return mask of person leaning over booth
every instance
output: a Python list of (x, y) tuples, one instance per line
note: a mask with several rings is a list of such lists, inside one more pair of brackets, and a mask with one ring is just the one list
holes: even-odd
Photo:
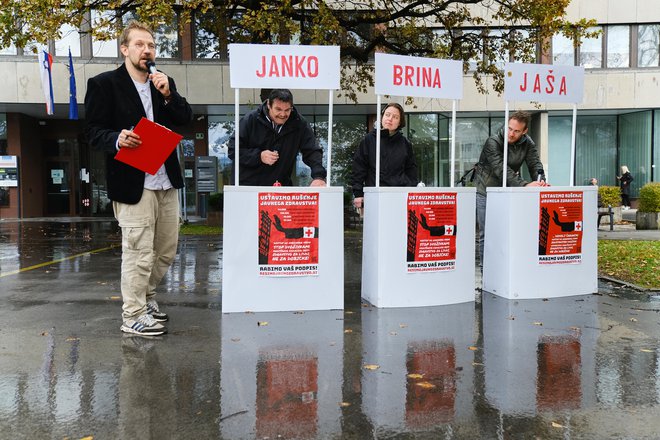
[(156, 53), (153, 32), (149, 27), (136, 21), (130, 21), (120, 37), (120, 50), (125, 59), (123, 64), (115, 70), (106, 72), (89, 79), (85, 98), (86, 120), (85, 132), (90, 145), (106, 152), (108, 197), (113, 201), (114, 213), (122, 232), (121, 290), (123, 301), (121, 332), (152, 336), (166, 333), (166, 327), (160, 323), (168, 320), (168, 316), (160, 310), (155, 298), (155, 289), (175, 258), (179, 228), (179, 206), (178, 189), (183, 187), (183, 181), (175, 149), (154, 176), (114, 159), (119, 148), (138, 148), (142, 139), (131, 130), (143, 116), (167, 127), (186, 125), (192, 121), (192, 110), (186, 100), (178, 93), (173, 79), (154, 69), (152, 74), (148, 65), (154, 61)]
[(407, 187), (417, 186), (419, 182), (416, 163), (411, 143), (403, 134), (401, 129), (405, 127), (405, 114), (401, 105), (397, 103), (389, 103), (382, 112), (381, 123), (381, 130), (374, 129), (364, 137), (354, 155), (351, 178), (351, 182), (354, 198), (353, 205), (360, 212), (363, 207), (364, 187), (376, 187), (376, 136), (378, 131), (380, 138), (380, 185), (388, 187), (396, 186)]
[[(239, 164), (239, 185), (256, 186), (270, 186), (275, 185), (292, 186), (291, 176), (295, 166), (297, 156), (300, 151), (304, 163), (310, 167), (312, 180), (310, 186), (325, 186), (327, 174), (322, 162), (323, 151), (316, 141), (313, 131), (309, 124), (298, 112), (293, 103), (293, 94), (287, 89), (274, 89), (260, 107), (245, 115), (239, 122), (239, 149), (240, 153)], [(235, 132), (229, 142), (229, 159), (235, 161)]]
[[(508, 119), (508, 148), (506, 186), (511, 187), (538, 186), (548, 186), (544, 179), (543, 165), (540, 160), (538, 149), (532, 139), (527, 134), (531, 115), (525, 112), (515, 112)], [(486, 208), (486, 187), (502, 187), (502, 181), (504, 141), (504, 132), (502, 128), (498, 133), (488, 138), (484, 145), (476, 168), (474, 181), (476, 186), (476, 215), (479, 232), (478, 240), (479, 264), (483, 265)], [(526, 163), (532, 181), (525, 181), (520, 174), (522, 163)]]

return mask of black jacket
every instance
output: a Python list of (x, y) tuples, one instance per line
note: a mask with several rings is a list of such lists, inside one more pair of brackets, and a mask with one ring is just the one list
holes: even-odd
[[(267, 116), (269, 112), (265, 101), (259, 108), (245, 115), (239, 122), (240, 136), (239, 152), (240, 150), (239, 173), (240, 184), (251, 186), (271, 186), (277, 181), (284, 186), (292, 186), (291, 176), (294, 169), (298, 152), (302, 154), (303, 162), (310, 167), (312, 179), (325, 179), (326, 171), (323, 165), (323, 149), (317, 144), (313, 131), (305, 119), (294, 109), (286, 122), (279, 130), (275, 129)], [(262, 163), (260, 155), (263, 150), (279, 151), (279, 159), (273, 166)], [(235, 161), (235, 133), (231, 137), (229, 143), (229, 159)]]
[[(381, 141), (380, 146), (380, 185), (387, 187), (398, 186), (405, 187), (416, 186), (418, 183), (417, 166), (410, 141), (399, 130), (390, 136), (388, 130), (380, 130)], [(351, 183), (354, 197), (364, 197), (363, 188), (376, 186), (376, 129), (364, 137), (354, 155)]]
[(624, 195), (630, 195), (630, 183), (634, 180), (632, 174), (629, 172), (625, 172), (620, 178), (620, 183), (621, 193)]
[[(486, 187), (502, 186), (504, 131), (500, 130), (497, 134), (487, 139), (481, 153), (475, 174), (475, 183), (478, 193), (486, 196)], [(530, 175), (533, 180), (537, 179), (540, 170), (544, 170), (540, 160), (538, 150), (535, 144), (526, 133), (519, 141), (513, 144), (508, 144), (507, 169), (507, 187), (521, 187), (530, 183), (521, 178), (519, 171), (523, 163), (526, 163)]]
[[(98, 75), (88, 80), (85, 101), (86, 120), (85, 133), (90, 146), (108, 153), (106, 157), (108, 197), (112, 200), (128, 204), (135, 204), (139, 202), (143, 192), (145, 173), (131, 166), (115, 160), (116, 144), (120, 131), (135, 126), (141, 118), (146, 116), (142, 102), (135, 86), (124, 64), (118, 68)], [(154, 121), (171, 129), (188, 124), (192, 119), (192, 111), (186, 100), (178, 94), (173, 78), (169, 78), (169, 85), (172, 99), (166, 105), (163, 95), (151, 84)], [(175, 188), (183, 188), (183, 182), (176, 150), (165, 160), (165, 166), (169, 180)]]

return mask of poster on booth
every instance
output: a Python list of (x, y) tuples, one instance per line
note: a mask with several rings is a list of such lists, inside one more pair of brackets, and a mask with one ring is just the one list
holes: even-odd
[(289, 277), (308, 276), (318, 276), (319, 198), (319, 193), (295, 192), (291, 193), (271, 192), (259, 193), (258, 202), (259, 217), (258, 238), (259, 276)]
[(540, 193), (539, 230), (538, 243), (538, 264), (579, 264), (582, 260), (583, 212), (583, 191), (550, 191)]
[(408, 273), (435, 272), (455, 269), (456, 257), (456, 222), (457, 218), (456, 193), (439, 192), (435, 193), (408, 193), (407, 200), (407, 256), (406, 267)]

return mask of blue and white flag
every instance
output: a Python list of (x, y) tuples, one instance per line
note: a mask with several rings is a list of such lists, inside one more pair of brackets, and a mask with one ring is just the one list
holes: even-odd
[(46, 102), (46, 110), (48, 115), (52, 115), (54, 112), (54, 97), (52, 81), (52, 66), (53, 60), (51, 54), (45, 51), (40, 52), (38, 58), (40, 66), (42, 85)]
[(74, 120), (78, 120), (78, 109), (76, 93), (76, 84), (72, 58), (71, 51), (69, 47), (69, 85), (70, 89), (69, 93), (70, 97), (69, 104), (69, 119)]

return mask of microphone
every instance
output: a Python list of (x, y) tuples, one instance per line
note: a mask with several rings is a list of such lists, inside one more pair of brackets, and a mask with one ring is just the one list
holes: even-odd
[(151, 75), (157, 73), (156, 65), (154, 61), (152, 60), (148, 60), (146, 63), (146, 65)]
[(537, 170), (537, 182), (545, 181), (544, 170), (541, 168)]

